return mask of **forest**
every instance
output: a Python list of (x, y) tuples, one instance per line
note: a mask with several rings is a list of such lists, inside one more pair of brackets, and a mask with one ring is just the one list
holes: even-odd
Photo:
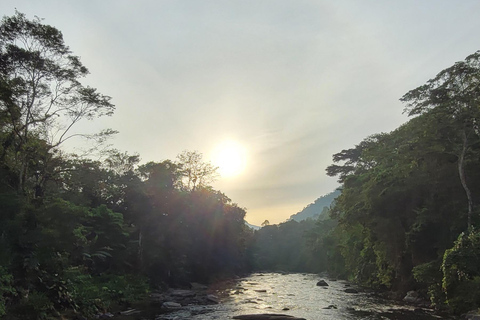
[(245, 225), (246, 210), (210, 185), (216, 176), (216, 169), (196, 151), (183, 151), (175, 159), (141, 164), (139, 155), (112, 149), (102, 150), (100, 159), (66, 152), (62, 147), (69, 139), (84, 138), (97, 150), (115, 131), (108, 129), (93, 134), (79, 132), (82, 123), (114, 114), (115, 108), (110, 97), (80, 83), (89, 71), (66, 45), (60, 31), (36, 18), (31, 21), (18, 11), (14, 16), (2, 18), (0, 31), (0, 315), (15, 319), (54, 319), (70, 313), (92, 316), (103, 310), (129, 305), (144, 298), (153, 288), (186, 287), (190, 282), (211, 283), (257, 270), (280, 270), (288, 272), (326, 272), (373, 288), (403, 294), (410, 290), (417, 290), (439, 308), (459, 313), (480, 307), (480, 252), (479, 211), (476, 205), (480, 192), (480, 133), (478, 128), (480, 89), (480, 51), (441, 72), (422, 86), (406, 93), (401, 99), (411, 120), (392, 132), (372, 135), (353, 147), (333, 155), (333, 164), (327, 168), (327, 175), (339, 177), (341, 193), (330, 208), (314, 219), (265, 226), (256, 232)]

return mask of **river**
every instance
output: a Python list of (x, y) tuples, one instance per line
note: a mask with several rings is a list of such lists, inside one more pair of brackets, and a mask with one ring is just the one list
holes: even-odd
[(300, 274), (258, 273), (239, 280), (229, 288), (224, 289), (224, 296), (221, 304), (213, 306), (191, 306), (175, 312), (158, 316), (158, 320), (169, 320), (192, 319), (199, 320), (230, 319), (235, 315), (265, 313), (279, 313), (304, 318), (308, 320), (319, 319), (325, 320), (354, 319), (409, 319), (416, 320), (447, 319), (451, 318), (437, 316), (429, 310), (405, 305), (389, 300), (382, 299), (370, 292), (357, 288), (358, 293), (346, 293), (344, 289), (356, 287), (344, 281), (337, 281), (325, 279), (329, 286), (321, 287), (316, 285), (321, 277), (315, 274)]

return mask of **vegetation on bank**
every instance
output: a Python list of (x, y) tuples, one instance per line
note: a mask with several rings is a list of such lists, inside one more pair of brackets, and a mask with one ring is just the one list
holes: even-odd
[[(480, 135), (479, 127), (480, 111), (480, 52), (476, 52), (465, 59), (442, 71), (424, 85), (405, 94), (401, 100), (406, 103), (405, 112), (413, 118), (392, 132), (376, 134), (366, 138), (354, 147), (333, 155), (334, 163), (327, 168), (327, 175), (339, 177), (341, 193), (330, 210), (330, 219), (320, 219), (306, 233), (299, 224), (296, 232), (304, 233), (304, 241), (295, 251), (309, 253), (302, 261), (320, 260), (316, 267), (371, 287), (387, 289), (403, 294), (410, 290), (415, 290), (428, 297), (437, 308), (444, 308), (460, 313), (480, 307), (480, 233), (478, 229), (480, 217), (477, 205), (480, 194)], [(271, 232), (265, 228), (259, 231), (260, 252), (268, 252), (264, 235)], [(289, 225), (294, 226), (291, 222), (277, 226), (279, 234)], [(304, 270), (310, 270), (310, 265), (304, 264)]]
[(215, 168), (203, 161), (199, 152), (184, 151), (177, 159), (141, 164), (139, 156), (112, 150), (104, 153), (102, 161), (64, 153), (61, 146), (66, 140), (83, 137), (98, 145), (115, 132), (108, 129), (94, 135), (76, 132), (79, 123), (111, 115), (115, 108), (108, 97), (80, 83), (89, 71), (64, 43), (61, 32), (37, 19), (29, 20), (21, 13), (2, 19), (0, 32), (0, 315), (18, 319), (48, 319), (71, 313), (90, 316), (102, 311), (125, 307), (142, 298), (153, 288), (188, 285), (191, 281), (206, 283), (252, 270), (327, 271), (375, 288), (383, 288), (403, 293), (413, 289), (429, 297), (435, 306), (461, 312), (480, 307), (480, 243), (478, 199), (480, 195), (480, 132), (478, 127), (480, 87), (480, 51), (444, 70), (424, 85), (407, 93), (402, 99), (412, 119), (392, 132), (372, 135), (354, 147), (335, 154), (327, 172), (341, 181), (341, 193), (331, 208), (319, 212), (319, 218), (265, 226), (255, 232), (244, 225), (245, 210), (234, 203), (224, 194), (208, 186), (216, 174)]

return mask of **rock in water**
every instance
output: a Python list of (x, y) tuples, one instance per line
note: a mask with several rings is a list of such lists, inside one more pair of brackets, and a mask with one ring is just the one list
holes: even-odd
[(324, 280), (319, 280), (321, 281), (317, 282), (317, 286), (329, 286), (327, 282)]
[(178, 309), (182, 307), (182, 305), (178, 303), (174, 302), (164, 302), (162, 305), (162, 309)]
[(220, 302), (218, 297), (212, 294), (208, 294), (206, 297), (207, 300), (214, 303), (218, 304)]
[(346, 293), (355, 293), (355, 294), (359, 292), (355, 289), (351, 288), (347, 288), (343, 291)]
[(171, 296), (178, 297), (186, 298), (187, 297), (193, 297), (197, 294), (193, 291), (189, 290), (175, 289), (177, 290), (172, 290), (170, 293)]
[(419, 294), (415, 291), (409, 291), (403, 299), (403, 301), (404, 301), (408, 303), (414, 303), (418, 302), (419, 298)]
[(252, 314), (248, 315), (242, 315), (234, 316), (233, 319), (248, 320), (307, 320), (304, 318), (299, 318), (288, 315), (282, 314)]

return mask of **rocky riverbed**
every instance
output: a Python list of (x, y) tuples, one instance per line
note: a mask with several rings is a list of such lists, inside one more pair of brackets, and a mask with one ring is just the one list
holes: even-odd
[(325, 320), (352, 319), (376, 319), (419, 320), (452, 319), (445, 315), (441, 317), (428, 307), (408, 304), (385, 299), (374, 293), (355, 286), (347, 282), (326, 278), (313, 274), (292, 274), (266, 273), (264, 274), (254, 274), (245, 278), (227, 282), (208, 287), (198, 284), (192, 284), (192, 290), (178, 289), (171, 289), (165, 292), (152, 292), (149, 306), (145, 306), (140, 310), (130, 310), (130, 314), (113, 315), (113, 319), (171, 320), (190, 319), (200, 320), (227, 319), (278, 320), (321, 319)]

